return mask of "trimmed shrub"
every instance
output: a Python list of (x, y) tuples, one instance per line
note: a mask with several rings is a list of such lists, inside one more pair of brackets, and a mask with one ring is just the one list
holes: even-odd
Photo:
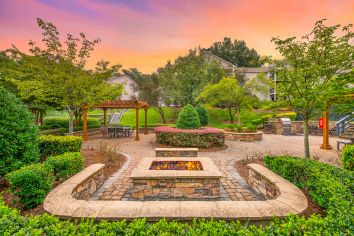
[(53, 156), (48, 158), (45, 163), (47, 167), (49, 167), (52, 171), (56, 180), (65, 180), (75, 174), (82, 170), (84, 165), (84, 157), (78, 152), (71, 152), (69, 153), (65, 153), (61, 155), (57, 156)]
[(24, 106), (18, 98), (4, 89), (0, 87), (0, 177), (25, 165), (38, 162), (39, 160), (39, 156), (37, 135), (38, 131), (37, 128), (34, 124), (34, 117)]
[(10, 185), (9, 190), (20, 199), (20, 201), (24, 206), (26, 208), (32, 208), (40, 204), (44, 201), (45, 197), (49, 192), (52, 188), (53, 178), (50, 168), (47, 167), (43, 164), (32, 164), (30, 165), (24, 166), (17, 170), (8, 174), (6, 177)]
[(199, 105), (195, 108), (198, 114), (198, 118), (199, 116), (201, 126), (207, 126), (209, 123), (209, 114), (207, 110), (206, 109), (203, 104), (197, 104)]
[[(48, 118), (45, 118), (44, 121), (43, 125), (39, 127), (42, 130), (57, 129), (61, 129), (65, 132), (63, 133), (68, 132), (69, 122), (69, 118), (57, 117), (52, 117)], [(101, 122), (96, 118), (88, 118), (87, 120), (87, 124), (88, 128), (96, 128), (101, 126)], [(77, 130), (82, 130), (82, 123), (80, 126), (74, 128)]]
[(214, 128), (202, 128), (193, 130), (191, 129), (179, 129), (171, 127), (158, 127), (153, 130), (156, 134), (156, 139), (159, 144), (163, 144), (170, 145), (178, 147), (197, 147), (204, 148), (215, 147), (219, 147), (224, 145), (225, 138), (224, 133), (222, 130)]
[(296, 120), (297, 113), (293, 112), (287, 112), (285, 113), (279, 113), (274, 116), (277, 118), (289, 118), (293, 121)]
[(342, 165), (344, 169), (350, 170), (354, 170), (354, 145), (345, 145), (345, 146), (342, 151), (341, 156)]
[(43, 158), (44, 158), (55, 155), (59, 155), (68, 152), (80, 152), (82, 144), (82, 139), (81, 137), (71, 136), (62, 136), (46, 135), (42, 135), (39, 139), (39, 143), (40, 153), (42, 157)]
[(223, 124), (223, 129), (230, 132), (243, 133), (253, 133), (257, 132), (257, 127), (254, 125), (248, 124), (244, 125), (232, 124), (225, 124), (224, 126)]
[(177, 127), (183, 129), (196, 129), (200, 127), (200, 122), (198, 114), (192, 105), (188, 104), (189, 105), (184, 106), (181, 112), (179, 113), (177, 123)]

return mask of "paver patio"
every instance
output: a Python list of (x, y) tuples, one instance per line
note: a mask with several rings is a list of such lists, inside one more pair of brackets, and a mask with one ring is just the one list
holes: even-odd
[[(245, 201), (262, 200), (262, 196), (256, 193), (240, 176), (236, 171), (234, 167), (235, 161), (240, 160), (246, 157), (259, 157), (265, 154), (280, 155), (289, 154), (287, 155), (303, 156), (303, 136), (264, 135), (263, 140), (258, 142), (248, 142), (226, 141), (228, 148), (224, 150), (212, 152), (203, 152), (201, 156), (206, 156), (212, 159), (224, 177), (221, 182), (222, 188), (220, 200)], [(101, 188), (92, 196), (91, 200), (131, 200), (130, 195), (130, 191), (132, 183), (129, 177), (132, 172), (137, 166), (141, 158), (155, 155), (153, 144), (155, 137), (154, 133), (147, 135), (142, 135), (140, 141), (135, 141), (134, 138), (128, 138), (116, 140), (106, 139), (96, 139), (85, 142), (84, 148), (99, 147), (101, 142), (106, 142), (109, 146), (114, 147), (120, 152), (124, 154), (128, 157), (128, 161), (118, 172), (111, 176)], [(335, 165), (337, 164), (338, 155), (336, 151), (332, 150), (323, 150), (319, 148), (323, 138), (319, 136), (310, 136), (310, 146), (312, 155), (318, 157), (320, 161)], [(331, 138), (330, 142), (333, 147), (336, 142), (337, 138)]]

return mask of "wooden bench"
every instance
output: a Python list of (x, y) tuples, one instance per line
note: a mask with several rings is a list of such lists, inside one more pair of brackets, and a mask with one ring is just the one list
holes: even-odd
[(337, 143), (337, 151), (341, 150), (340, 149), (340, 144), (343, 144), (344, 146), (348, 144), (352, 144), (352, 141), (348, 140), (338, 140)]

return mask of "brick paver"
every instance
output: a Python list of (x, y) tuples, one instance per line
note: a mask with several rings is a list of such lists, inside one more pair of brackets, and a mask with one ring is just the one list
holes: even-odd
[[(299, 136), (263, 135), (263, 140), (258, 142), (247, 142), (227, 141), (226, 143), (229, 147), (225, 150), (213, 152), (200, 152), (198, 156), (205, 156), (211, 158), (214, 162), (224, 177), (221, 181), (222, 187), (220, 200), (244, 201), (257, 200), (261, 200), (264, 198), (253, 190), (237, 172), (234, 167), (235, 161), (245, 158), (259, 157), (265, 154), (280, 155), (286, 154), (298, 156), (303, 156), (303, 137)], [(86, 142), (85, 141), (84, 148), (97, 148), (101, 141), (106, 142), (109, 146), (117, 148), (118, 151), (126, 155), (128, 159), (127, 163), (116, 173), (109, 178), (106, 182), (92, 197), (93, 200), (130, 200), (130, 189), (132, 185), (129, 176), (137, 165), (142, 157), (151, 156), (155, 155), (153, 144), (155, 137), (154, 133), (148, 135), (142, 135), (140, 141), (135, 141), (134, 138), (114, 139), (98, 139)], [(322, 139), (321, 137), (311, 136), (310, 141), (312, 154), (318, 157), (320, 161), (336, 165), (338, 158), (338, 152), (318, 149)], [(331, 137), (330, 141), (334, 147), (336, 139)]]

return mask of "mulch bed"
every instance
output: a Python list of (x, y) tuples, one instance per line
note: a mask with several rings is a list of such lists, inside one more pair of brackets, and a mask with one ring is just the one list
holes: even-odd
[[(308, 208), (301, 214), (303, 215), (307, 218), (311, 216), (313, 214), (318, 214), (322, 216), (326, 215), (325, 214), (325, 211), (312, 199), (308, 191), (304, 189), (302, 189), (300, 190), (304, 193), (308, 200)], [(264, 166), (263, 160), (257, 159), (255, 159), (250, 162), (246, 162), (245, 160), (236, 161), (235, 163), (235, 167), (240, 176), (244, 179), (247, 180), (248, 176), (248, 169), (247, 164), (252, 163), (254, 163), (259, 164)]]
[[(106, 172), (108, 177), (115, 172), (124, 164), (126, 160), (125, 156), (117, 154), (113, 156), (104, 154), (104, 152), (92, 149), (82, 149), (82, 153), (85, 158), (84, 168), (92, 164), (99, 163), (105, 164), (107, 167)], [(14, 203), (18, 200), (16, 196), (6, 191), (9, 186), (5, 179), (3, 177), (0, 181), (0, 193), (6, 205), (10, 207), (19, 209), (22, 215), (40, 215), (45, 213), (44, 209), (42, 204), (32, 209), (24, 209), (22, 205), (18, 203)], [(62, 181), (54, 181), (53, 188), (57, 187)]]

